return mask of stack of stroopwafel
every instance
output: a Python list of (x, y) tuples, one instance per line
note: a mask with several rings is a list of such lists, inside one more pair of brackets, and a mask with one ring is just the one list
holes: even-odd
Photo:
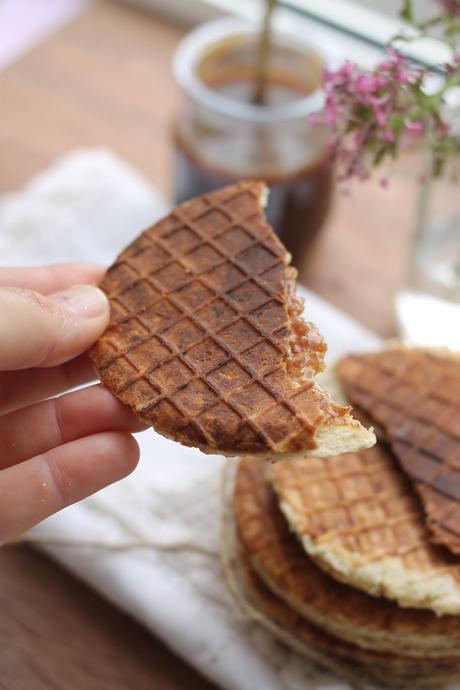
[[(435, 542), (432, 530), (427, 526), (419, 493), (422, 480), (415, 472), (417, 454), (434, 453), (432, 446), (423, 446), (413, 432), (418, 408), (408, 405), (405, 428), (402, 401), (403, 378), (405, 399), (409, 401), (411, 385), (418, 396), (423, 387), (426, 400), (448, 401), (454, 419), (455, 404), (453, 387), (437, 390), (432, 381), (433, 356), (400, 349), (399, 359), (385, 354), (350, 357), (339, 366), (341, 380), (353, 400), (357, 402), (357, 390), (365, 390), (369, 398), (358, 401), (366, 416), (378, 423), (388, 444), (381, 442), (371, 449), (330, 458), (304, 458), (267, 467), (258, 459), (249, 456), (240, 461), (236, 475), (233, 506), (236, 526), (235, 571), (238, 587), (250, 610), (286, 643), (315, 662), (349, 678), (398, 687), (437, 687), (460, 678), (460, 556)], [(452, 443), (435, 446), (439, 464), (452, 475), (454, 427), (445, 419), (432, 414), (429, 427), (433, 446), (434, 430), (444, 433)], [(412, 472), (404, 471), (404, 460), (396, 457), (404, 430), (409, 428), (403, 440), (411, 442)], [(455, 381), (460, 364), (451, 365), (436, 360), (435, 366)], [(376, 367), (393, 380), (393, 398), (390, 385), (382, 386), (382, 373), (377, 383)], [(450, 487), (449, 502), (455, 499), (455, 486)], [(442, 491), (437, 484), (437, 500), (441, 503)], [(385, 412), (376, 404), (385, 399)], [(422, 413), (427, 417), (428, 401)], [(395, 381), (399, 379), (401, 395)]]

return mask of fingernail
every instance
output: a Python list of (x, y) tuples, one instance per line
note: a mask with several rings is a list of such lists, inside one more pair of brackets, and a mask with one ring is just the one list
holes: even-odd
[(53, 294), (52, 298), (63, 303), (69, 310), (79, 317), (88, 318), (93, 318), (104, 315), (108, 308), (107, 296), (97, 287), (90, 285), (77, 285), (62, 291)]

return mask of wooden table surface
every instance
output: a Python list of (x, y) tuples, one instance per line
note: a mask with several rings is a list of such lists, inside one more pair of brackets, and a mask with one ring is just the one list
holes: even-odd
[[(175, 103), (175, 90), (170, 71), (171, 56), (183, 31), (156, 18), (108, 1), (100, 2), (0, 74), (0, 192), (15, 190), (60, 155), (80, 146), (108, 146), (144, 173), (165, 194), (169, 194), (171, 175), (171, 147), (169, 126)], [(181, 662), (143, 629), (106, 603), (42, 555), (24, 546), (9, 546), (0, 551), (0, 629), (3, 642), (0, 648), (0, 690), (83, 689), (88, 690), (203, 689), (212, 687)], [(394, 335), (393, 293), (401, 281), (408, 230), (413, 210), (413, 187), (408, 181), (412, 166), (399, 166), (389, 192), (380, 189), (377, 184), (365, 184), (350, 196), (337, 194), (332, 213), (317, 245), (301, 269), (301, 278), (306, 284), (383, 336)]]

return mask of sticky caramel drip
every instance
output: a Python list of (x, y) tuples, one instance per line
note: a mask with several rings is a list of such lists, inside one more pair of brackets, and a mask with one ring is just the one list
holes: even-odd
[(327, 348), (326, 344), (314, 324), (303, 320), (304, 300), (296, 295), (295, 290), (297, 271), (289, 266), (287, 281), (287, 309), (290, 327), (289, 345), (290, 351), (287, 361), (287, 369), (291, 376), (297, 379), (302, 383), (310, 380), (325, 368), (324, 359)]

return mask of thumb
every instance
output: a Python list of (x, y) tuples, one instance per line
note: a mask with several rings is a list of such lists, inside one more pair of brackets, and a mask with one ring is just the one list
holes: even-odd
[(109, 306), (107, 298), (101, 290), (91, 285), (77, 285), (60, 292), (45, 296), (31, 290), (5, 287), (0, 287), (0, 370), (7, 370), (54, 366), (71, 359), (83, 352), (102, 334), (109, 320)]

